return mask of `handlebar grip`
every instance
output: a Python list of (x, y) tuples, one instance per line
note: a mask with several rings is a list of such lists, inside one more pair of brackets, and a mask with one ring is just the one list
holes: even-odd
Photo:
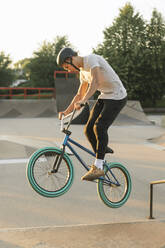
[(84, 107), (86, 105), (84, 104), (80, 104), (81, 107)]

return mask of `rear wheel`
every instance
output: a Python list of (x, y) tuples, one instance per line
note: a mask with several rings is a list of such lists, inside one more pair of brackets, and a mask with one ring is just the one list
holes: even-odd
[(98, 182), (98, 193), (102, 201), (109, 207), (114, 208), (118, 208), (122, 206), (123, 206), (128, 199), (130, 195), (132, 186), (131, 179), (130, 175), (127, 169), (122, 165), (118, 163), (110, 163), (105, 165), (104, 169), (105, 173), (105, 180), (101, 180), (101, 178)]
[(59, 161), (62, 152), (60, 149), (51, 147), (47, 147), (36, 151), (31, 157), (27, 165), (27, 177), (30, 184), (35, 191), (41, 195), (47, 197), (56, 197), (61, 195), (67, 192), (71, 186), (73, 181), (74, 176), (74, 172), (72, 163), (68, 155), (64, 154), (57, 172), (53, 171), (53, 169), (54, 163)]

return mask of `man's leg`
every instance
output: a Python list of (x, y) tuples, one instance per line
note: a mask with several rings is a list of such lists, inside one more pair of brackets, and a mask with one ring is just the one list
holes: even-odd
[[(105, 100), (104, 98), (103, 102), (104, 104), (101, 112), (95, 123), (94, 130), (95, 135), (96, 139), (96, 158), (95, 165), (97, 165), (97, 163), (102, 166), (108, 142), (108, 136), (107, 132), (109, 127), (113, 122), (121, 110), (125, 105), (127, 100), (126, 99), (120, 100)], [(98, 169), (98, 166), (92, 166), (91, 170), (82, 177), (82, 180), (93, 180), (98, 178), (99, 177), (104, 175), (104, 171), (102, 169)], [(102, 165), (99, 163), (102, 162)]]
[(90, 112), (90, 115), (87, 123), (84, 129), (84, 132), (93, 149), (94, 153), (96, 153), (96, 146), (97, 142), (95, 134), (93, 128), (94, 130), (94, 126), (96, 121), (100, 114), (102, 110), (104, 105), (103, 100), (97, 100), (97, 101), (94, 106)]
[(96, 158), (104, 160), (106, 149), (108, 142), (108, 129), (112, 124), (118, 115), (121, 110), (125, 105), (127, 100), (126, 99), (120, 100), (114, 100), (104, 99), (104, 105), (99, 117), (96, 122), (94, 127), (94, 131), (96, 138), (97, 142), (96, 151)]

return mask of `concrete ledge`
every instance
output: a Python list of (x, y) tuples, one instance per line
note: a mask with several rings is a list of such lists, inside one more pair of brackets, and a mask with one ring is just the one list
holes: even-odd
[(0, 118), (24, 118), (43, 117), (48, 117), (55, 116), (57, 113), (56, 103), (55, 99), (33, 100), (29, 100), (25, 99), (27, 100), (0, 100)]
[(144, 108), (144, 112), (148, 114), (149, 114), (153, 113), (154, 115), (154, 113), (157, 114), (165, 113), (165, 108)]
[(162, 117), (161, 122), (161, 126), (164, 127), (165, 127), (165, 115), (163, 116)]
[(79, 248), (85, 248), (83, 247), (92, 248), (96, 247), (103, 248), (115, 247), (124, 248), (138, 248), (165, 247), (165, 241), (164, 237), (165, 223), (161, 222), (148, 221), (146, 222), (124, 223), (109, 224), (91, 225), (84, 225), (56, 227), (22, 228), (2, 230), (4, 229), (0, 229), (0, 240), (11, 247), (30, 248), (68, 248), (72, 247)]

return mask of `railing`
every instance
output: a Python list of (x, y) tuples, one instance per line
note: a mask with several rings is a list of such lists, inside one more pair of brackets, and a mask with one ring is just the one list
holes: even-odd
[[(6, 97), (11, 99), (15, 96), (24, 97), (22, 98), (27, 99), (28, 96), (37, 96), (38, 99), (42, 98), (49, 97), (55, 98), (55, 89), (53, 88), (42, 88), (26, 87), (0, 87), (0, 97), (5, 98), (7, 98)], [(48, 92), (47, 91), (51, 92), (51, 94), (40, 94), (44, 91)], [(17, 91), (24, 92), (21, 94), (15, 93), (16, 91), (19, 92)], [(33, 94), (29, 92), (31, 91), (38, 92)]]
[(64, 78), (67, 79), (69, 78), (69, 75), (74, 75), (78, 77), (79, 73), (80, 72), (74, 71), (76, 72), (68, 71), (54, 71), (54, 79), (56, 79), (58, 74), (62, 74), (66, 77)]
[(153, 185), (160, 184), (161, 184), (165, 183), (165, 180), (161, 180), (157, 181), (154, 181), (150, 182), (150, 212), (149, 219), (154, 219), (153, 214)]

